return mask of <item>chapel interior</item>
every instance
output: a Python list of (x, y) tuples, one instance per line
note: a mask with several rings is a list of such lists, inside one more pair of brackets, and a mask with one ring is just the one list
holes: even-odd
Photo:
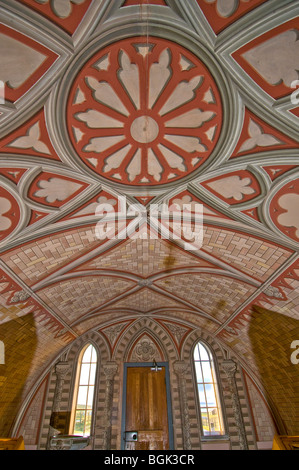
[(0, 0), (0, 450), (210, 450), (299, 450), (299, 119), (299, 3), (294, 0)]

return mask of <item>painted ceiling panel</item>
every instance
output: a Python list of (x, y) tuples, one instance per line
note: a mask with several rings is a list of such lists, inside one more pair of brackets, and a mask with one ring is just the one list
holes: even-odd
[(34, 284), (43, 279), (79, 256), (89, 251), (94, 246), (100, 245), (94, 234), (93, 228), (82, 228), (78, 227), (63, 233), (53, 233), (52, 237), (47, 236), (25, 245), (21, 249), (14, 249), (10, 252), (6, 252), (3, 258), (8, 267), (28, 285)]
[(1, 80), (6, 84), (5, 91), (5, 99), (11, 102), (15, 102), (25, 94), (47, 71), (53, 64), (58, 56), (52, 51), (43, 46), (43, 45), (18, 31), (2, 24), (1, 23), (0, 34), (1, 43), (3, 46), (0, 53), (0, 57), (2, 65)]
[(262, 4), (268, 0), (254, 0), (250, 2), (247, 0), (197, 0), (198, 5), (202, 10), (206, 16), (212, 27), (217, 34), (241, 17), (253, 9)]
[(138, 240), (129, 240), (123, 243), (118, 247), (114, 248), (111, 252), (101, 255), (76, 269), (81, 270), (110, 269), (125, 272), (130, 272), (138, 275), (143, 278), (147, 278), (159, 272), (170, 271), (177, 268), (202, 267), (215, 267), (212, 263), (188, 253), (173, 245), (170, 245), (167, 241), (159, 239), (155, 240), (148, 239), (144, 240), (136, 239)]
[(246, 285), (233, 279), (226, 278), (223, 276), (215, 276), (203, 273), (199, 275), (194, 273), (175, 276), (168, 276), (154, 283), (167, 292), (175, 293), (178, 297), (183, 299), (194, 305), (222, 322), (228, 318), (229, 314), (234, 312), (255, 290), (255, 287)]
[(93, 310), (110, 300), (120, 295), (125, 293), (132, 288), (135, 284), (134, 282), (117, 278), (111, 278), (103, 276), (95, 277), (87, 277), (76, 279), (72, 279), (55, 284), (39, 291), (39, 297), (48, 305), (66, 322), (70, 325), (79, 318), (88, 312)]
[(64, 0), (63, 2), (60, 0), (18, 0), (22, 3), (35, 10), (55, 24), (62, 28), (70, 34), (73, 34), (80, 23), (90, 5), (92, 0)]
[(250, 42), (237, 51), (234, 55), (235, 58), (249, 75), (268, 93), (276, 99), (291, 93), (292, 92), (293, 84), (298, 78), (298, 44), (297, 40), (299, 24), (298, 17), (277, 27)]

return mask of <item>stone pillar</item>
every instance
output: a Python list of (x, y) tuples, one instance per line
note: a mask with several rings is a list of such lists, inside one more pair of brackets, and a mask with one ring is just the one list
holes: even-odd
[(103, 427), (104, 427), (103, 434), (103, 450), (110, 450), (111, 446), (111, 440), (112, 414), (113, 396), (114, 378), (117, 372), (118, 368), (117, 364), (113, 362), (109, 362), (103, 365), (103, 369), (106, 379), (106, 383), (105, 402), (104, 406)]
[(48, 447), (50, 446), (50, 442), (51, 438), (55, 433), (56, 429), (58, 426), (58, 414), (60, 410), (61, 399), (65, 377), (70, 371), (70, 366), (68, 362), (60, 362), (55, 365), (55, 375), (57, 376), (56, 385), (53, 402), (53, 407), (52, 411), (53, 415), (53, 420), (51, 423), (48, 438)]
[(184, 450), (191, 450), (190, 427), (189, 413), (187, 396), (186, 391), (186, 383), (185, 374), (187, 368), (185, 362), (179, 361), (174, 362), (174, 371), (178, 378), (178, 385), (180, 401), (181, 418), (182, 420), (183, 442)]
[(237, 428), (239, 436), (240, 448), (242, 450), (248, 450), (248, 446), (247, 442), (245, 429), (239, 398), (235, 376), (236, 370), (237, 372), (237, 367), (236, 363), (232, 360), (226, 360), (222, 363), (222, 367), (226, 374), (228, 381), (229, 390), (231, 395), (233, 409), (235, 421)]

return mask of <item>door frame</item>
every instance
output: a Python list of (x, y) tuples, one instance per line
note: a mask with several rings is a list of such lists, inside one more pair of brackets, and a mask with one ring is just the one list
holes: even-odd
[[(126, 413), (127, 385), (127, 372), (128, 368), (137, 367), (142, 367), (140, 368), (149, 367), (153, 367), (153, 362), (139, 362), (137, 363), (124, 363), (123, 387), (122, 402), (122, 413), (121, 436), (121, 450), (125, 450), (125, 443), (124, 438), (126, 423)], [(174, 450), (173, 423), (172, 413), (171, 398), (170, 381), (169, 370), (169, 362), (158, 362), (157, 365), (165, 368), (166, 394), (167, 404), (168, 430), (169, 448), (171, 450)]]

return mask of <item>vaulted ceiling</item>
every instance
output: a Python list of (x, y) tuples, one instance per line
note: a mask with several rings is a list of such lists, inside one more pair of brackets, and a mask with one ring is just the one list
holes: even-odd
[[(8, 355), (16, 342), (32, 345), (31, 332), (36, 331), (35, 353), (22, 358), (26, 377), (25, 393), (45, 372), (54, 359), (76, 338), (90, 330), (101, 331), (113, 349), (115, 342), (130, 324), (141, 317), (148, 316), (161, 323), (176, 340), (178, 350), (186, 334), (194, 328), (201, 328), (233, 352), (252, 376), (262, 381), (250, 334), (253, 309), (257, 307), (275, 312), (298, 332), (299, 278), (299, 196), (298, 143), (299, 99), (298, 1), (276, 0), (187, 0), (112, 0), (2, 0), (0, 34), (0, 79), (5, 85), (0, 96), (0, 265), (1, 335)], [(149, 218), (151, 204), (167, 207), (173, 217), (183, 204), (203, 206), (202, 244), (188, 249), (170, 222), (170, 236), (163, 235), (164, 223), (158, 218), (154, 227)], [(100, 236), (96, 229), (100, 217), (94, 213), (99, 204), (110, 205), (110, 223), (117, 213), (120, 221), (114, 236)], [(131, 204), (143, 215), (139, 236), (124, 235), (126, 228), (137, 222)], [(269, 315), (259, 326), (260, 338), (270, 335), (273, 324)], [(289, 350), (292, 333), (284, 340)]]

